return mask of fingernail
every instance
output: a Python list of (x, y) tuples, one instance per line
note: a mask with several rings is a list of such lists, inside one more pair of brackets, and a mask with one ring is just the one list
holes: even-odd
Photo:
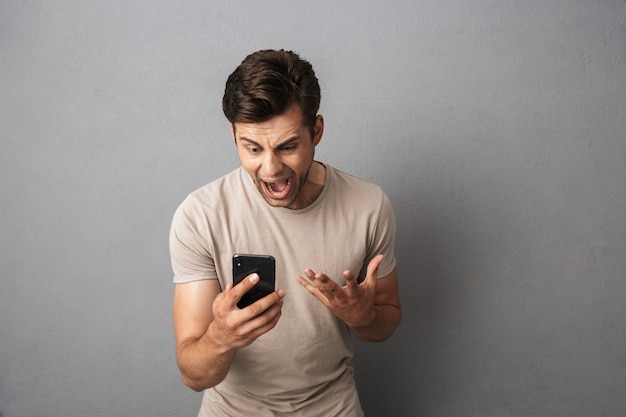
[(255, 273), (253, 274), (249, 277), (250, 282), (255, 283), (259, 280), (259, 275)]

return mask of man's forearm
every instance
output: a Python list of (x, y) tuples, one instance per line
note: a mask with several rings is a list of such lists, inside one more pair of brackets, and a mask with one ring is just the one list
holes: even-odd
[(181, 372), (181, 377), (184, 383), (192, 389), (199, 392), (212, 387), (218, 384), (226, 377), (235, 354), (235, 350), (229, 350), (216, 344), (209, 338), (208, 334), (204, 334), (200, 339), (191, 339), (183, 343), (178, 347), (177, 356), (177, 363)]
[(372, 342), (380, 342), (389, 338), (394, 332), (401, 320), (402, 313), (400, 307), (393, 305), (374, 305), (374, 318), (371, 323), (365, 326), (351, 327), (351, 329), (356, 336), (363, 341)]

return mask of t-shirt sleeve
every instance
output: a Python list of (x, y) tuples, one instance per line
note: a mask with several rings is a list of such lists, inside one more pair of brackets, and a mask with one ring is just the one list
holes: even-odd
[(384, 259), (378, 269), (378, 278), (384, 277), (390, 274), (396, 266), (396, 260), (394, 252), (394, 248), (396, 233), (396, 226), (394, 212), (390, 201), (386, 194), (382, 193), (380, 208), (378, 217), (372, 231), (372, 235), (368, 249), (367, 255), (360, 275), (360, 279), (364, 278), (366, 274), (367, 266), (372, 259), (379, 254), (384, 254)]
[(171, 262), (175, 284), (207, 279), (217, 279), (216, 271), (209, 240), (208, 222), (199, 203), (190, 195), (178, 208), (174, 214), (169, 237), (169, 243)]

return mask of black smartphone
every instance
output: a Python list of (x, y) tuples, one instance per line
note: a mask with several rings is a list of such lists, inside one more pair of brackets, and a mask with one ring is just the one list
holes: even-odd
[(233, 257), (233, 285), (236, 285), (249, 275), (253, 273), (257, 273), (261, 279), (256, 285), (243, 295), (237, 305), (239, 308), (243, 308), (251, 304), (269, 294), (273, 292), (275, 288), (275, 258), (269, 255), (235, 254)]

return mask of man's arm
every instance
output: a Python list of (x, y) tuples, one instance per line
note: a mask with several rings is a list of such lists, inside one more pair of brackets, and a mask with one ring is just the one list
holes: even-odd
[(398, 275), (396, 266), (392, 272), (384, 277), (377, 279), (376, 284), (376, 288), (372, 310), (373, 312), (371, 321), (360, 324), (349, 325), (355, 335), (362, 340), (366, 341), (375, 342), (383, 341), (389, 338), (394, 332), (401, 320), (402, 315), (398, 289)]
[(378, 279), (377, 274), (378, 267), (382, 261), (384, 255), (377, 255), (368, 265), (366, 277), (360, 285), (351, 271), (344, 271), (344, 277), (347, 283), (343, 288), (323, 273), (316, 273), (310, 269), (304, 270), (309, 282), (302, 277), (297, 277), (297, 281), (350, 327), (356, 336), (365, 341), (384, 341), (392, 335), (400, 322), (402, 317), (398, 288), (398, 276), (396, 267), (389, 275)]
[(280, 290), (271, 294), (243, 309), (239, 309), (236, 304), (244, 293), (258, 282), (258, 275), (253, 274), (234, 287), (229, 283), (222, 293), (217, 280), (204, 280), (175, 285), (173, 311), (176, 345), (176, 357), (183, 382), (192, 389), (199, 391), (215, 386), (226, 377), (237, 349), (251, 344), (255, 339), (273, 328), (279, 320), (285, 292)]

